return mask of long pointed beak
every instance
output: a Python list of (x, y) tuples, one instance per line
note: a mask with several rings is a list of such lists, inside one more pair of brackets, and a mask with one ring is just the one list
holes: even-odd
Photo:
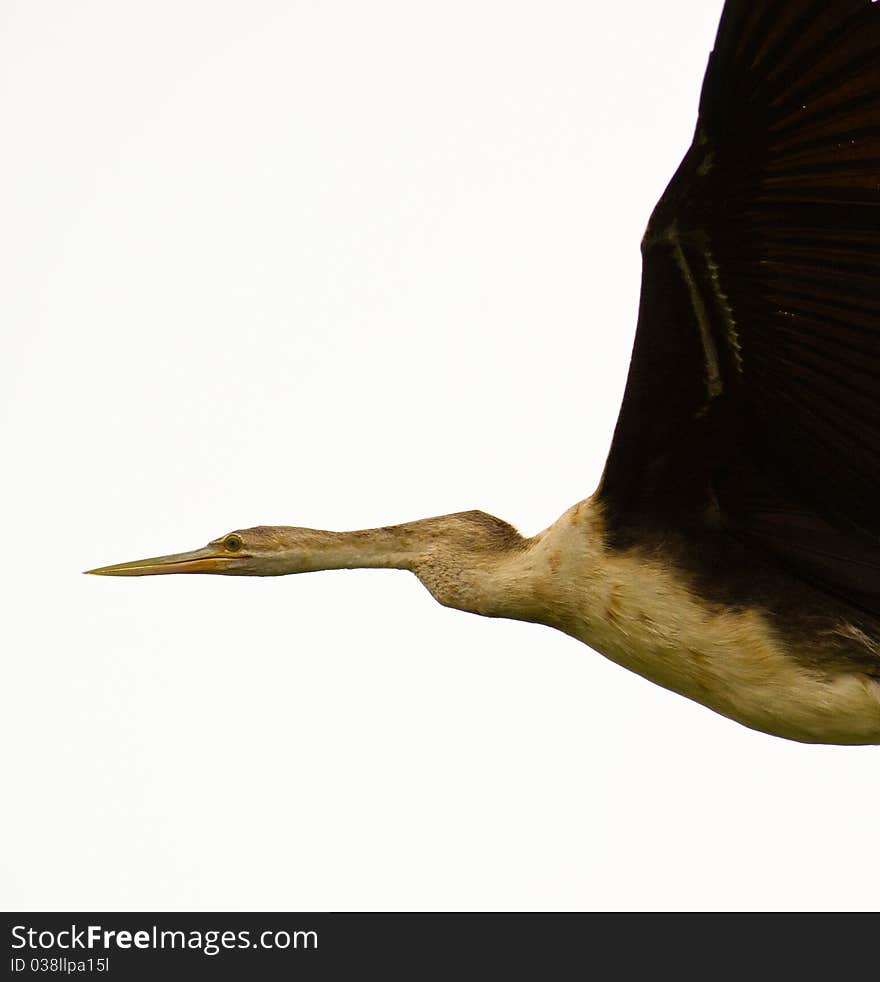
[(210, 545), (199, 549), (182, 553), (150, 558), (92, 569), (84, 572), (95, 575), (118, 576), (137, 576), (182, 573), (233, 573), (242, 565), (239, 557), (223, 554), (222, 548)]

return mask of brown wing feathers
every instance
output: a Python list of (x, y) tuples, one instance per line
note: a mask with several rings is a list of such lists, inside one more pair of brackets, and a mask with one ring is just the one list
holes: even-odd
[[(732, 527), (823, 587), (880, 614), (880, 52), (880, 4), (864, 0), (781, 0), (758, 4), (750, 0), (728, 0), (704, 83), (695, 140), (653, 215), (644, 244), (643, 294), (629, 382), (600, 492), (616, 526), (681, 521), (674, 504), (714, 495)], [(704, 333), (708, 322), (723, 378), (720, 393), (707, 399)], [(685, 480), (692, 486), (688, 496), (673, 488)]]
[(709, 215), (708, 232), (736, 318), (743, 360), (743, 396), (764, 428), (755, 433), (757, 459), (773, 479), (828, 514), (871, 533), (880, 533), (880, 400), (876, 399), (880, 380), (880, 7), (867, 0), (832, 3), (729, 4), (719, 31), (719, 68), (712, 58), (701, 103), (701, 116), (718, 163), (707, 192), (720, 203)]

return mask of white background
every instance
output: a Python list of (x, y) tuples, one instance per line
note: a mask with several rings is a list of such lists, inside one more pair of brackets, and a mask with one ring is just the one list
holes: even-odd
[(83, 568), (199, 546), (225, 531), (261, 523), (350, 529), (481, 507), (534, 534), (597, 485), (621, 396), (637, 312), (640, 238), (650, 212), (691, 138), (698, 93), (721, 2), (448, 2), (5, 2), (0, 10), (0, 50), (8, 78), (2, 95), (3, 504), (2, 509), (4, 852), (0, 896), (5, 909), (462, 909), (873, 908), (879, 853), (866, 847), (880, 811), (879, 750), (799, 746), (750, 731), (625, 672), (570, 638), (538, 626), (486, 620), (440, 608), (407, 573), (363, 571), (283, 578), (159, 577), (138, 580), (82, 577)]

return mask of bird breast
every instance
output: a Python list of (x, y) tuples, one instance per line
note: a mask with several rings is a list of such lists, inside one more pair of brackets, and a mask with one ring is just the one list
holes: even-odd
[[(880, 743), (880, 684), (856, 668), (857, 657), (849, 670), (824, 670), (799, 655), (760, 608), (728, 606), (699, 597), (685, 572), (663, 558), (637, 549), (613, 550), (606, 546), (601, 511), (591, 498), (566, 512), (559, 521), (535, 538), (520, 562), (528, 567), (533, 609), (539, 616), (525, 618), (542, 621), (570, 634), (625, 668), (754, 729), (803, 742), (854, 744)], [(854, 634), (849, 641), (856, 647), (860, 641)]]

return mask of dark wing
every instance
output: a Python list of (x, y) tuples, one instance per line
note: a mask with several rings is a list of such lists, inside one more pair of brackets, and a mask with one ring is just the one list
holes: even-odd
[(626, 391), (599, 494), (614, 531), (689, 522), (709, 513), (826, 589), (880, 615), (880, 43), (880, 2), (865, 0), (727, 0), (704, 82), (694, 141), (653, 214), (643, 242), (643, 282), (638, 327)]

